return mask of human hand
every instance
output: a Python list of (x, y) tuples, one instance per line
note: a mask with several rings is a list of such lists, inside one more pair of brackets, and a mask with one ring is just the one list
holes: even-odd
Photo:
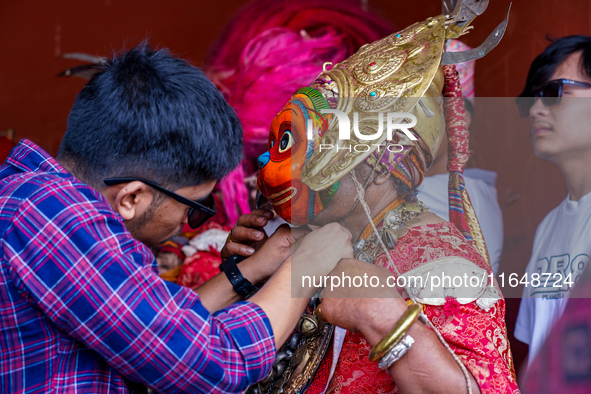
[(267, 224), (269, 220), (273, 218), (273, 212), (263, 209), (253, 210), (250, 214), (240, 216), (235, 226), (230, 233), (226, 242), (221, 251), (221, 255), (222, 261), (233, 255), (238, 255), (248, 257), (254, 254), (257, 249), (263, 244), (268, 237), (263, 229)]
[(342, 258), (351, 258), (353, 255), (353, 249), (351, 245), (351, 235), (349, 231), (337, 223), (331, 223), (309, 233), (298, 242), (298, 246), (292, 256), (291, 263), (295, 281), (294, 284), (300, 283), (302, 288), (304, 286), (300, 278), (309, 277), (322, 277), (330, 272)]
[(273, 274), (277, 269), (290, 255), (296, 241), (292, 234), (292, 229), (286, 225), (281, 225), (261, 246), (254, 254), (254, 255), (240, 264), (245, 268), (248, 266), (251, 270), (257, 282), (265, 280)]
[(401, 297), (396, 288), (388, 285), (396, 282), (391, 279), (388, 283), (388, 278), (394, 278), (389, 270), (355, 259), (342, 259), (330, 273), (326, 286), (322, 293), (322, 301), (316, 312), (324, 320), (353, 332), (360, 331), (365, 335), (379, 328), (380, 334), (384, 329), (389, 330), (407, 308), (407, 304)]
[(241, 267), (251, 266), (255, 281), (259, 281), (268, 279), (299, 245), (301, 241), (306, 235), (313, 231), (306, 227), (294, 227), (290, 228), (287, 224), (283, 224), (276, 229), (275, 233), (270, 236), (259, 248), (252, 257), (241, 263)]

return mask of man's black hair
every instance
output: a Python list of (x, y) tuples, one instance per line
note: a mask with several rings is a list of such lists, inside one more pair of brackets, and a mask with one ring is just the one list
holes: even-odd
[(572, 35), (555, 40), (539, 55), (535, 58), (531, 65), (526, 81), (526, 85), (519, 97), (534, 97), (537, 92), (549, 81), (559, 65), (563, 63), (570, 55), (581, 50), (581, 72), (591, 78), (591, 37), (582, 35)]
[(183, 60), (173, 57), (165, 50), (154, 50), (144, 43), (139, 46), (109, 61), (101, 72), (97, 73), (78, 95), (69, 115), (67, 128), (57, 156), (81, 180), (98, 189), (104, 188), (103, 179), (111, 177), (135, 177), (144, 178), (175, 189), (220, 179), (239, 164), (242, 157), (242, 129), (237, 116), (215, 87), (200, 71)]

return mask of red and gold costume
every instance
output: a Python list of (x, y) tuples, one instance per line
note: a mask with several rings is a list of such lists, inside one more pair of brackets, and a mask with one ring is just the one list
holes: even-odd
[[(450, 223), (412, 227), (393, 219), (408, 217), (406, 209), (415, 209), (421, 204), (404, 203), (403, 199), (412, 200), (412, 195), (403, 195), (378, 217), (370, 218), (378, 228), (369, 227), (355, 244), (356, 258), (386, 267), (396, 276), (411, 274), (423, 277), (438, 273), (469, 273), (487, 277), (491, 271), (486, 248), (463, 181), (462, 172), (468, 158), (468, 137), (458, 76), (453, 64), (455, 57), (445, 52), (445, 39), (455, 38), (464, 33), (468, 24), (477, 14), (470, 14), (474, 8), (481, 14), (483, 2), (464, 9), (461, 1), (455, 15), (430, 18), (362, 48), (355, 55), (320, 74), (309, 88), (297, 92), (272, 123), (268, 152), (259, 159), (259, 187), (283, 219), (298, 225), (306, 224), (330, 204), (342, 177), (350, 172), (357, 188), (357, 198), (363, 202), (363, 186), (356, 179), (352, 170), (364, 161), (377, 173), (387, 172), (411, 189), (419, 185), (432, 161), (447, 128), (449, 145), (450, 197)], [(422, 305), (422, 314), (431, 329), (441, 333), (442, 341), (448, 344), (461, 368), (474, 377), (482, 392), (518, 392), (504, 319), (505, 304), (494, 279), (491, 284), (466, 295), (449, 287), (433, 291), (415, 287), (399, 289), (408, 302)], [(368, 359), (369, 345), (360, 335), (347, 333), (344, 339), (337, 328), (333, 347), (324, 345), (333, 331), (325, 329), (294, 342), (299, 342), (295, 355), (287, 364), (283, 358), (280, 365), (256, 392), (267, 392), (279, 387), (288, 393), (320, 393), (326, 390), (336, 393), (383, 393), (398, 392), (391, 376)], [(395, 133), (387, 135), (385, 113), (394, 113), (399, 122)], [(500, 27), (490, 40), (500, 40), (504, 28)], [(278, 379), (279, 369), (293, 375)], [(313, 364), (312, 372), (301, 363)], [(321, 151), (326, 145), (334, 148)], [(316, 376), (301, 377), (305, 373)]]
[[(512, 393), (518, 390), (514, 375), (512, 358), (505, 332), (505, 302), (501, 298), (486, 311), (474, 301), (462, 305), (452, 298), (448, 298), (443, 305), (422, 304), (424, 313), (440, 331), (454, 352), (459, 357), (475, 379), (482, 393)], [(389, 252), (400, 273), (407, 275), (418, 275), (430, 265), (436, 271), (438, 267), (433, 267), (447, 257), (469, 261), (489, 274), (491, 271), (487, 263), (453, 224), (445, 223), (412, 227), (398, 242), (395, 248)], [(371, 348), (361, 334), (347, 332), (334, 374), (329, 386), (328, 393), (397, 393), (396, 385), (390, 374), (379, 369), (376, 363), (369, 360), (368, 356)], [(374, 260), (376, 265), (389, 268), (389, 263), (383, 253)]]

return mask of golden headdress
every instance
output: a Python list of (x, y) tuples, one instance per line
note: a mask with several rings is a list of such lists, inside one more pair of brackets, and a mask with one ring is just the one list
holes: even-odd
[[(335, 148), (313, 151), (302, 171), (301, 180), (313, 190), (323, 190), (332, 185), (385, 144), (387, 137), (387, 113), (406, 113), (416, 116), (416, 125), (412, 128), (419, 138), (413, 142), (408, 135), (398, 132), (396, 143), (405, 146), (420, 144), (428, 157), (425, 166), (429, 165), (440, 143), (445, 125), (441, 110), (441, 93), (443, 86), (443, 76), (439, 66), (445, 45), (446, 31), (445, 17), (441, 15), (416, 24), (383, 39), (364, 46), (355, 55), (321, 74), (313, 85), (325, 96), (333, 99), (329, 102), (336, 103), (335, 109), (345, 114), (354, 122), (354, 114), (357, 113), (358, 129), (363, 136), (377, 135), (373, 140), (364, 140), (355, 132), (350, 132), (350, 139), (339, 139), (339, 117), (333, 116), (318, 143)], [(370, 149), (354, 149), (362, 144)], [(407, 123), (413, 124), (412, 120), (406, 119)]]
[[(307, 160), (302, 171), (301, 180), (313, 190), (325, 190), (364, 160), (371, 157), (381, 144), (386, 143), (386, 116), (379, 117), (379, 113), (404, 113), (414, 115), (417, 123), (412, 128), (419, 140), (410, 140), (408, 134), (398, 133), (398, 144), (405, 146), (419, 145), (425, 154), (425, 167), (429, 167), (446, 128), (441, 101), (444, 79), (441, 65), (483, 57), (499, 42), (506, 26), (506, 21), (499, 25), (482, 46), (473, 50), (461, 53), (445, 53), (445, 40), (459, 37), (469, 29), (469, 22), (486, 8), (487, 2), (459, 1), (452, 16), (440, 15), (412, 25), (401, 31), (373, 43), (365, 45), (354, 55), (321, 74), (312, 85), (336, 106), (336, 110), (346, 114), (352, 124), (355, 112), (359, 120), (358, 128), (363, 135), (378, 135), (371, 142), (370, 149), (357, 150), (353, 148), (368, 141), (360, 139), (356, 133), (350, 132), (350, 139), (339, 139), (339, 124), (341, 120), (336, 116), (332, 117), (318, 144), (332, 145), (340, 148), (321, 151), (316, 149)], [(402, 122), (414, 123), (406, 117)], [(383, 133), (378, 133), (381, 125)]]

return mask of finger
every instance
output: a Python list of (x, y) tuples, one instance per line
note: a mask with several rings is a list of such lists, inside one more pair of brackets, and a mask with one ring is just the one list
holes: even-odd
[(274, 212), (266, 209), (256, 209), (251, 212), (251, 214), (260, 215), (258, 216), (263, 216), (269, 220), (273, 218), (274, 216)]
[(237, 226), (231, 231), (230, 238), (233, 243), (254, 242), (264, 240), (266, 235), (265, 232), (254, 228), (245, 227), (241, 226)]
[(259, 228), (264, 227), (272, 217), (272, 212), (264, 210), (256, 210), (252, 212), (252, 213), (240, 216), (237, 222), (236, 226), (250, 227)]
[(251, 247), (247, 245), (240, 244), (240, 243), (233, 242), (228, 244), (224, 247), (225, 251), (224, 255), (231, 256), (231, 255), (250, 256), (256, 251)]
[(287, 225), (282, 225), (278, 227), (271, 237), (275, 241), (275, 245), (280, 248), (290, 248), (294, 244), (294, 240), (292, 236), (292, 229)]
[(296, 241), (303, 237), (312, 232), (312, 230), (307, 226), (303, 226), (301, 227), (297, 227), (291, 228), (291, 232), (292, 238), (294, 238)]
[(282, 236), (287, 237), (291, 237), (292, 231), (292, 230), (287, 224), (283, 224), (279, 226), (272, 235), (278, 237)]

